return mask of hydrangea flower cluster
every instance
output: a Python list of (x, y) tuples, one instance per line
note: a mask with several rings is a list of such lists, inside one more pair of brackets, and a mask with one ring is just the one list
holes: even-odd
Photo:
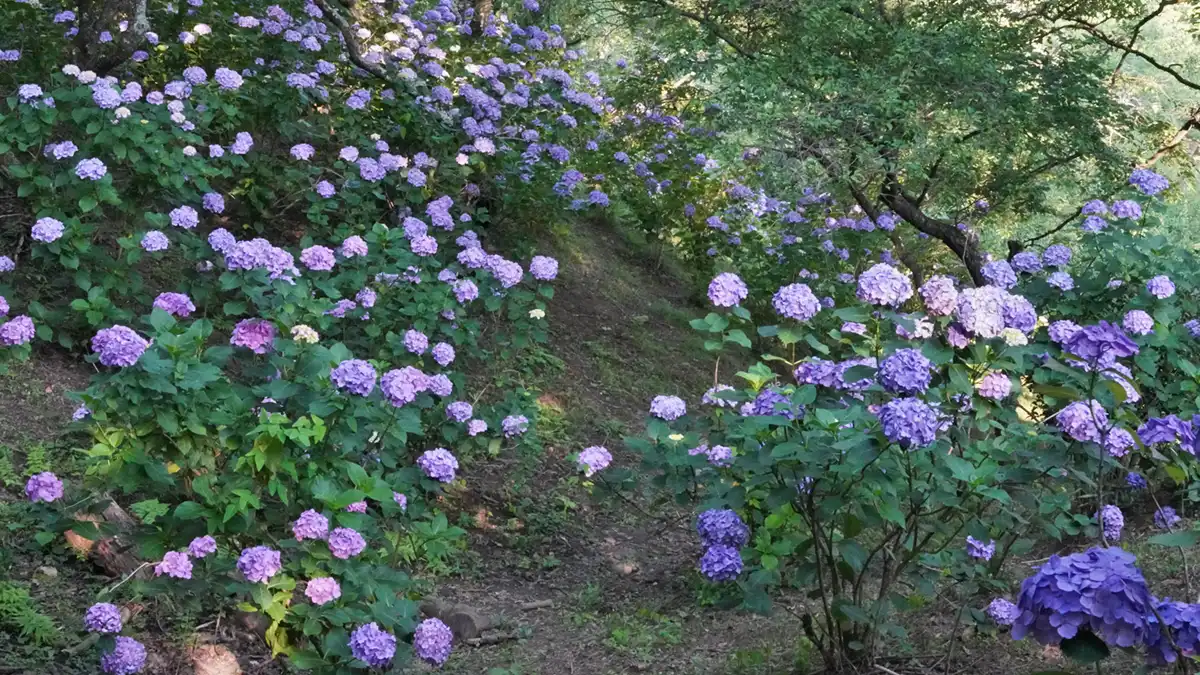
[(733, 307), (738, 305), (748, 297), (748, 289), (745, 283), (738, 275), (731, 273), (721, 273), (712, 280), (708, 288), (708, 296), (713, 305), (720, 307)]

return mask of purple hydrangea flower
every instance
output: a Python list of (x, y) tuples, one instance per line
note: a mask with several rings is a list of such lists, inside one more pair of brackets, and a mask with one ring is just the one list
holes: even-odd
[(1096, 399), (1089, 402), (1077, 401), (1072, 403), (1063, 408), (1057, 415), (1058, 424), (1069, 437), (1081, 442), (1100, 442), (1102, 431), (1108, 424), (1108, 415), (1104, 407)]
[(1026, 251), (1022, 251), (1014, 255), (1011, 261), (1012, 268), (1018, 272), (1025, 273), (1034, 273), (1042, 270), (1042, 262), (1040, 257), (1035, 253)]
[(987, 374), (977, 383), (976, 388), (979, 395), (989, 399), (999, 401), (1004, 399), (1011, 393), (1012, 387), (1011, 380), (1007, 374), (999, 371), (992, 371)]
[(715, 306), (722, 307), (733, 307), (739, 305), (748, 296), (748, 288), (738, 275), (726, 272), (717, 275), (710, 283), (708, 290), (708, 297)]
[(325, 539), (329, 531), (329, 520), (316, 510), (308, 509), (301, 514), (293, 524), (292, 531), (297, 541), (302, 541), (306, 539), (321, 540)]
[(397, 641), (393, 635), (381, 629), (374, 621), (356, 629), (352, 632), (348, 645), (354, 658), (364, 662), (372, 667), (381, 668), (389, 664), (395, 655)]
[(306, 161), (312, 158), (315, 152), (315, 150), (312, 145), (305, 143), (295, 144), (290, 150), (290, 153), (293, 158), (302, 161)]
[(938, 275), (929, 278), (918, 290), (928, 314), (932, 316), (947, 316), (953, 313), (956, 308), (959, 294), (953, 278), (942, 275)]
[(884, 434), (890, 441), (898, 444), (907, 449), (920, 449), (935, 442), (939, 421), (937, 413), (923, 401), (912, 397), (894, 399), (883, 405), (878, 415), (883, 427)]
[(63, 483), (54, 473), (46, 471), (36, 474), (30, 477), (25, 486), (25, 492), (28, 499), (32, 502), (40, 502), (51, 503), (61, 498), (63, 494)]
[(1169, 506), (1164, 506), (1157, 509), (1153, 517), (1153, 521), (1156, 527), (1160, 529), (1171, 530), (1183, 520), (1177, 513), (1173, 507)]
[(678, 419), (686, 414), (686, 403), (679, 397), (667, 395), (658, 395), (652, 401), (650, 407), (650, 413), (654, 416), (665, 421), (672, 421)]
[(348, 359), (343, 361), (331, 370), (330, 377), (333, 384), (339, 389), (361, 396), (368, 396), (375, 388), (377, 374), (374, 368), (369, 362), (357, 359)]
[(119, 633), (122, 629), (123, 625), (119, 608), (111, 603), (97, 603), (88, 608), (84, 616), (84, 624), (87, 631), (92, 633), (111, 634)]
[(1016, 274), (1012, 266), (1005, 260), (996, 260), (985, 264), (982, 268), (982, 273), (989, 284), (1005, 289), (1010, 289), (1016, 286), (1017, 282)]
[(1119, 326), (1105, 321), (1101, 321), (1096, 324), (1083, 327), (1073, 333), (1063, 346), (1065, 351), (1086, 361), (1090, 364), (1097, 364), (1102, 367), (1107, 367), (1113, 364), (1116, 359), (1134, 356), (1139, 352), (1138, 345), (1128, 338)]
[(428, 350), (429, 344), (428, 337), (423, 333), (419, 331), (410, 329), (406, 331), (403, 340), (406, 349), (413, 354), (423, 354)]
[(335, 600), (341, 596), (341, 592), (340, 585), (335, 578), (328, 577), (318, 577), (309, 580), (305, 586), (305, 596), (314, 604), (319, 606), (326, 604)]
[(715, 582), (731, 581), (739, 576), (743, 568), (743, 563), (739, 549), (730, 546), (716, 545), (708, 548), (700, 559), (699, 567), (704, 576)]
[(410, 365), (403, 368), (390, 370), (380, 379), (380, 389), (386, 399), (395, 407), (403, 406), (414, 401), (419, 393), (428, 390), (430, 384), (428, 376)]
[(895, 307), (912, 297), (913, 293), (912, 283), (908, 277), (891, 266), (884, 263), (878, 263), (861, 274), (859, 278), (856, 294), (859, 300), (872, 304)]
[(446, 414), (448, 418), (457, 422), (467, 422), (473, 415), (473, 407), (469, 402), (463, 401), (456, 401), (446, 405)]
[(781, 316), (798, 321), (808, 321), (820, 311), (821, 307), (820, 302), (807, 285), (799, 283), (782, 286), (773, 296), (772, 303), (776, 312)]
[(131, 675), (141, 672), (145, 665), (146, 657), (145, 647), (135, 639), (123, 636), (117, 636), (112, 650), (105, 653), (101, 658), (101, 670), (108, 675)]
[(222, 253), (226, 253), (234, 246), (238, 243), (234, 235), (224, 228), (217, 228), (210, 233), (207, 239), (209, 244), (214, 250)]
[(1103, 535), (1106, 540), (1117, 541), (1120, 539), (1124, 525), (1124, 519), (1123, 514), (1117, 506), (1113, 505), (1104, 505), (1097, 514), (1096, 517), (1103, 531)]
[(172, 210), (169, 214), (170, 220), (173, 226), (188, 230), (195, 228), (199, 222), (199, 214), (194, 208), (184, 205)]
[(1149, 169), (1143, 168), (1136, 168), (1131, 174), (1128, 182), (1145, 195), (1152, 196), (1157, 194), (1165, 190), (1169, 187), (1169, 182), (1164, 177)]
[(1126, 484), (1131, 488), (1137, 490), (1145, 489), (1149, 486), (1146, 480), (1141, 474), (1134, 472), (1129, 472), (1126, 476)]
[(25, 344), (31, 341), (35, 335), (35, 328), (31, 318), (25, 315), (19, 315), (0, 326), (0, 344), (7, 346), (16, 346)]
[(1019, 640), (1031, 634), (1041, 644), (1059, 644), (1062, 640), (1073, 638), (1082, 630), (1091, 632), (1108, 644), (1123, 647), (1132, 647), (1142, 642), (1148, 628), (1148, 617), (1153, 601), (1142, 573), (1135, 565), (1135, 557), (1119, 548), (1097, 548), (1065, 557), (1054, 556), (1033, 575), (1023, 582), (1017, 604), (1022, 614), (1013, 622), (1012, 637)]
[(248, 581), (256, 583), (265, 583), (282, 569), (280, 552), (262, 545), (244, 549), (243, 550), (237, 563), (237, 568)]
[(60, 221), (54, 218), (48, 217), (44, 217), (37, 220), (31, 230), (31, 239), (45, 243), (51, 243), (59, 239), (63, 234), (65, 230), (64, 224)]
[(1122, 457), (1128, 454), (1131, 449), (1135, 446), (1136, 442), (1129, 430), (1117, 427), (1108, 431), (1105, 435), (1103, 442), (1103, 446), (1110, 456), (1117, 457)]
[(1067, 272), (1061, 271), (1056, 271), (1047, 276), (1047, 283), (1052, 286), (1064, 292), (1074, 289), (1074, 279)]
[(448, 659), (452, 650), (453, 634), (450, 628), (438, 618), (430, 618), (422, 621), (416, 628), (413, 635), (413, 648), (418, 658), (432, 665), (439, 667), (443, 665)]
[(125, 326), (117, 325), (97, 332), (91, 343), (92, 350), (99, 355), (99, 362), (106, 366), (126, 367), (134, 365), (150, 344), (133, 330)]
[(368, 506), (366, 500), (351, 503), (347, 505), (344, 510), (347, 512), (358, 513), (366, 513)]
[(1176, 290), (1174, 283), (1166, 275), (1160, 275), (1150, 279), (1146, 283), (1146, 289), (1150, 294), (1159, 299), (1164, 299), (1173, 296)]
[(165, 554), (163, 559), (155, 566), (154, 570), (155, 576), (160, 576), (164, 574), (174, 578), (185, 579), (191, 579), (193, 566), (191, 561), (185, 552), (175, 551), (170, 551)]
[(358, 555), (366, 548), (366, 542), (362, 535), (352, 528), (342, 527), (333, 530), (328, 536), (328, 544), (331, 554), (336, 558), (345, 560)]
[(929, 388), (934, 364), (917, 349), (899, 349), (881, 361), (878, 373), (879, 382), (888, 391), (900, 394), (916, 394), (925, 392)]
[(242, 75), (230, 68), (220, 67), (215, 70), (214, 79), (223, 90), (236, 90), (240, 88), (244, 81)]
[(1060, 344), (1064, 344), (1074, 335), (1083, 328), (1071, 320), (1058, 320), (1051, 323), (1048, 328), (1048, 333), (1052, 341)]
[(417, 458), (417, 464), (425, 475), (432, 479), (445, 483), (449, 483), (454, 481), (459, 464), (455, 456), (448, 450), (444, 448), (435, 448), (424, 452)]
[(584, 472), (585, 477), (589, 477), (609, 466), (612, 460), (612, 455), (606, 448), (599, 446), (591, 446), (581, 451), (578, 455), (577, 460), (577, 464), (580, 470)]
[(696, 530), (706, 548), (718, 545), (740, 548), (748, 543), (750, 533), (749, 529), (736, 512), (730, 509), (710, 509), (699, 514), (696, 521)]
[(544, 281), (549, 281), (555, 279), (557, 275), (559, 265), (558, 261), (553, 258), (545, 256), (534, 256), (531, 261), (529, 267), (530, 274), (536, 279)]
[(436, 362), (443, 367), (448, 365), (453, 362), (456, 356), (454, 347), (444, 342), (439, 342), (432, 347), (431, 354)]
[(988, 616), (1000, 626), (1011, 626), (1021, 615), (1021, 610), (1014, 603), (1002, 598), (995, 598), (988, 606), (985, 611)]
[(987, 544), (969, 535), (966, 539), (966, 549), (969, 557), (984, 561), (989, 561), (993, 556), (995, 552), (995, 540), (991, 541)]
[(1072, 257), (1072, 253), (1071, 249), (1065, 246), (1056, 244), (1048, 247), (1043, 251), (1042, 260), (1044, 265), (1050, 267), (1062, 268), (1068, 265)]
[(1124, 316), (1122, 324), (1124, 329), (1136, 335), (1145, 335), (1153, 333), (1154, 320), (1147, 312), (1140, 310), (1131, 310)]
[(196, 309), (192, 301), (186, 294), (171, 292), (166, 292), (157, 296), (153, 302), (153, 307), (164, 311), (173, 316), (180, 317), (188, 317)]
[(170, 244), (169, 238), (163, 232), (155, 230), (147, 232), (140, 241), (141, 248), (148, 252), (157, 252), (165, 250), (169, 248)]
[(353, 235), (343, 241), (340, 248), (341, 255), (346, 258), (349, 258), (367, 255), (369, 250), (366, 242), (361, 236)]
[(300, 261), (309, 269), (317, 271), (327, 271), (332, 270), (336, 262), (334, 251), (327, 247), (318, 245), (309, 247), (303, 250), (300, 255)]
[(484, 432), (489, 428), (486, 421), (479, 419), (474, 419), (469, 422), (467, 427), (468, 435), (472, 437)]
[(478, 298), (479, 294), (478, 288), (472, 281), (465, 279), (461, 279), (453, 283), (452, 289), (457, 301), (462, 304), (472, 301)]
[(529, 420), (523, 415), (511, 415), (504, 418), (501, 423), (502, 430), (506, 438), (508, 438), (525, 433), (528, 428)]
[(1130, 200), (1120, 200), (1113, 202), (1111, 210), (1114, 217), (1121, 219), (1137, 220), (1142, 217), (1142, 211), (1141, 207), (1137, 202)]
[(217, 545), (215, 540), (212, 536), (207, 535), (195, 538), (189, 543), (188, 550), (188, 555), (194, 558), (201, 559), (217, 551)]
[(243, 319), (236, 324), (230, 340), (230, 344), (247, 348), (258, 354), (264, 354), (271, 350), (276, 333), (275, 325), (266, 319)]

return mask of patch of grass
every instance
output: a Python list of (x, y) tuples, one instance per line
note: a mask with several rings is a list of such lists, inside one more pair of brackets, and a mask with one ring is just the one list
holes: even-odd
[(608, 636), (605, 640), (605, 644), (616, 651), (626, 653), (644, 661), (649, 659), (653, 651), (680, 644), (682, 640), (682, 627), (680, 622), (645, 608), (637, 610), (633, 615), (619, 615), (612, 618), (608, 625)]

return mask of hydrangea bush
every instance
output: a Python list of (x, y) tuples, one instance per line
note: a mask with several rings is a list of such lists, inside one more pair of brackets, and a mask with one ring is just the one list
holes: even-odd
[[(723, 594), (755, 610), (768, 609), (773, 586), (804, 587), (819, 603), (802, 626), (828, 663), (869, 662), (882, 640), (904, 635), (896, 617), (931, 600), (941, 579), (955, 578), (967, 594), (994, 595), (1005, 587), (995, 575), (1008, 557), (1030, 550), (1036, 537), (1092, 537), (1108, 547), (1119, 541), (1124, 520), (1120, 505), (1135, 501), (1147, 482), (1189, 487), (1194, 479), (1196, 430), (1190, 421), (1198, 406), (1196, 267), (1192, 255), (1147, 232), (1160, 202), (1143, 190), (1084, 231), (1074, 249), (1058, 244), (985, 268), (990, 284), (978, 287), (943, 274), (916, 283), (890, 252), (889, 225), (852, 215), (782, 230), (807, 252), (797, 264), (780, 252), (731, 255), (756, 271), (742, 278), (737, 267), (716, 277), (709, 289), (714, 311), (691, 322), (711, 353), (761, 354), (738, 373), (718, 370), (709, 391), (666, 393), (650, 402), (647, 436), (627, 439), (655, 488), (700, 507), (698, 570), (711, 583), (737, 583)], [(1154, 604), (1146, 591), (1127, 590), (1129, 605), (1082, 603), (1094, 619), (1077, 614), (1079, 601), (1050, 603), (1035, 611), (998, 597), (986, 615), (1040, 634), (1044, 627), (1078, 626), (1104, 643), (1126, 648), (1150, 641)], [(1161, 510), (1156, 522), (1174, 532), (1156, 541), (1169, 546), (1194, 544), (1197, 537)], [(1100, 549), (1081, 569), (1108, 560), (1123, 570), (1133, 566), (1118, 549)], [(605, 482), (618, 488), (635, 488), (633, 473), (609, 468)], [(758, 231), (766, 242), (781, 232), (779, 221), (759, 218)], [(802, 310), (780, 298), (822, 298), (819, 308), (801, 299)], [(782, 211), (814, 203), (807, 197), (781, 207)], [(819, 208), (832, 215), (838, 206), (825, 198)]]

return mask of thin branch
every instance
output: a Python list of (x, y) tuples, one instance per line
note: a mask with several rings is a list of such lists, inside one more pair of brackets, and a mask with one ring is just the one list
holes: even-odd
[(1161, 0), (1159, 6), (1152, 12), (1137, 23), (1133, 29), (1127, 46), (1123, 49), (1122, 54), (1113, 72), (1111, 81), (1115, 82), (1117, 76), (1130, 52), (1140, 36), (1140, 32), (1145, 25), (1162, 14), (1168, 6), (1179, 4), (1179, 0)]
[(361, 48), (352, 28), (340, 12), (334, 9), (327, 0), (312, 0), (334, 23), (341, 32), (349, 59), (358, 67), (364, 71), (390, 84), (395, 84), (383, 68), (375, 64), (370, 64), (363, 58)]
[(665, 0), (641, 0), (644, 2), (657, 5), (670, 10), (681, 16), (690, 20), (707, 29), (712, 35), (728, 45), (743, 57), (753, 60), (756, 55), (739, 44), (727, 33), (725, 29), (715, 23), (709, 16), (696, 13), (679, 7)]
[(1095, 24), (1090, 24), (1080, 19), (1075, 19), (1072, 24), (1073, 27), (1086, 32), (1102, 42), (1114, 48), (1119, 49), (1126, 53), (1137, 56), (1156, 69), (1167, 74), (1181, 84), (1193, 90), (1200, 91), (1200, 83), (1196, 83), (1182, 75), (1169, 64), (1163, 64), (1153, 57), (1141, 51), (1134, 48), (1132, 44), (1126, 46), (1100, 31)]

